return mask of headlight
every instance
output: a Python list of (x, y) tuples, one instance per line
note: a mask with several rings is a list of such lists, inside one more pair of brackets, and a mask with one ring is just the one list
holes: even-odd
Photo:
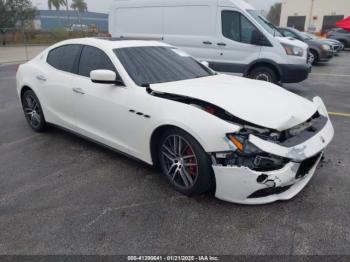
[(275, 156), (268, 153), (264, 152), (248, 141), (249, 135), (243, 134), (227, 134), (227, 138), (231, 141), (236, 148), (236, 151), (216, 154), (216, 163), (226, 166), (244, 166), (256, 171), (268, 171), (277, 170), (283, 168), (290, 160), (279, 156)]
[(328, 45), (325, 44), (321, 45), (321, 49), (326, 50), (327, 51), (331, 49), (332, 48)]
[(282, 43), (281, 44), (284, 48), (288, 56), (289, 55), (294, 56), (298, 56), (302, 57), (304, 52), (302, 48), (295, 46), (290, 45)]
[(248, 138), (249, 136), (237, 134), (227, 134), (228, 139), (230, 140), (240, 153), (245, 154), (255, 154), (263, 152), (253, 144), (249, 142)]

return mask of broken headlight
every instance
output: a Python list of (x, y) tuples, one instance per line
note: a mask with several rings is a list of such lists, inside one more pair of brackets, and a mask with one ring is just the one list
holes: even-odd
[(289, 161), (288, 159), (281, 157), (272, 155), (263, 151), (251, 143), (249, 141), (249, 134), (226, 134), (229, 141), (234, 146), (233, 151), (225, 153), (216, 154), (216, 159), (218, 163), (227, 166), (244, 166), (256, 171), (268, 171), (277, 170), (283, 168)]
[(228, 134), (227, 136), (228, 138), (240, 153), (245, 154), (252, 154), (262, 152), (261, 150), (251, 143), (248, 141), (249, 135), (233, 134)]

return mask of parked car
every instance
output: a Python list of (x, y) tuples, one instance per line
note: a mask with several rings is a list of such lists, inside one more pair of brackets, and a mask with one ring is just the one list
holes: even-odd
[(161, 42), (85, 38), (64, 41), (48, 48), (31, 61), (19, 67), (17, 74), (17, 89), (27, 122), (34, 131), (42, 132), (48, 124), (58, 126), (153, 165), (160, 167), (169, 183), (178, 191), (190, 196), (214, 189), (218, 198), (229, 201), (246, 204), (260, 204), (289, 199), (299, 193), (311, 179), (327, 145), (332, 141), (334, 131), (324, 104), (318, 96), (312, 102), (270, 83), (217, 73), (179, 49)]
[(68, 32), (88, 32), (89, 30), (89, 26), (84, 24), (74, 24), (70, 25), (67, 29)]
[(328, 62), (334, 55), (333, 51), (330, 44), (321, 40), (311, 38), (311, 37), (304, 34), (300, 31), (294, 28), (288, 27), (279, 27), (279, 31), (286, 37), (290, 37), (305, 42), (309, 47), (310, 57), (309, 59), (310, 63), (315, 64), (319, 62)]
[(327, 38), (332, 39), (334, 39), (340, 41), (345, 47), (346, 48), (350, 48), (350, 32), (344, 29), (340, 28), (333, 28), (335, 29), (331, 29), (328, 33), (327, 31)]
[(300, 41), (293, 39), (284, 38), (273, 25), (266, 20), (259, 12), (246, 2), (241, 0), (189, 0), (185, 1), (179, 0), (157, 0), (151, 1), (132, 0), (128, 1), (115, 1), (109, 16), (109, 26), (112, 36), (117, 37), (158, 39), (181, 48), (198, 59), (208, 61), (212, 69), (223, 72), (238, 73), (251, 78), (276, 83), (294, 83), (306, 80), (311, 69), (307, 62), (307, 45)]
[(325, 43), (330, 45), (333, 52), (336, 57), (340, 52), (340, 51), (344, 50), (344, 46), (340, 41), (333, 39), (329, 39), (316, 37), (316, 36), (310, 33), (304, 32), (301, 33), (305, 35), (305, 37), (314, 39), (315, 40), (320, 40), (324, 42)]

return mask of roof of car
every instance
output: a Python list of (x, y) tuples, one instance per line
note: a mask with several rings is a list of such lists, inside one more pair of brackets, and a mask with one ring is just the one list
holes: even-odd
[(130, 47), (152, 46), (169, 46), (169, 45), (163, 42), (152, 40), (141, 40), (126, 38), (98, 38), (89, 37), (85, 38), (80, 38), (67, 40), (57, 43), (56, 46), (71, 44), (96, 45), (100, 47), (108, 48), (110, 49), (114, 49)]

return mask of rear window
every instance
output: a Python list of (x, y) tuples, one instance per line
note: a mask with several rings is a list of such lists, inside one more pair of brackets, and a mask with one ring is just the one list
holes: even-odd
[(134, 47), (117, 49), (113, 50), (129, 75), (138, 86), (145, 86), (150, 84), (170, 82), (196, 78), (209, 76), (215, 74), (214, 72), (204, 66), (181, 50), (169, 47), (164, 47), (155, 46), (151, 47)]
[(59, 70), (74, 73), (74, 66), (77, 59), (80, 53), (82, 45), (66, 45), (54, 49), (49, 52), (47, 59), (47, 63)]

